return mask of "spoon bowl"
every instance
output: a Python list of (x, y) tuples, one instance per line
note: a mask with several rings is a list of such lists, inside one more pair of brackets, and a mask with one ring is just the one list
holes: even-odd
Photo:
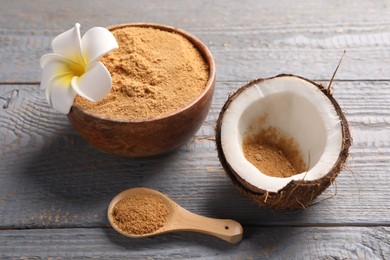
[[(168, 197), (160, 192), (149, 188), (132, 188), (124, 191), (115, 196), (108, 207), (108, 219), (112, 227), (121, 234), (125, 236), (134, 238), (147, 237), (171, 232), (184, 231), (198, 232), (214, 236), (233, 244), (239, 243), (242, 239), (243, 231), (242, 227), (238, 222), (228, 219), (218, 219), (201, 216), (193, 213), (183, 208)], [(145, 194), (151, 194), (159, 197), (167, 207), (169, 212), (168, 216), (163, 226), (154, 232), (143, 234), (132, 234), (121, 229), (115, 222), (115, 218), (113, 213), (115, 205), (124, 198), (127, 197), (133, 196), (140, 193)]]

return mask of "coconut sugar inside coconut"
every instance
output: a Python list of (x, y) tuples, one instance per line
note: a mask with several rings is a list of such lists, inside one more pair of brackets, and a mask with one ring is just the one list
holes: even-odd
[(178, 34), (153, 28), (135, 27), (123, 27), (112, 31), (120, 47), (100, 59), (112, 75), (112, 90), (106, 98), (99, 102), (90, 102), (80, 97), (76, 97), (75, 104), (88, 112), (112, 119), (129, 120), (142, 120), (162, 116), (183, 108), (197, 98), (205, 88), (209, 77), (209, 68), (203, 57), (190, 41), (183, 36)]
[(246, 159), (263, 173), (268, 176), (285, 178), (297, 174), (301, 173), (307, 170), (307, 166), (303, 160), (298, 146), (294, 140), (285, 136), (278, 132), (276, 128), (270, 127), (260, 131), (260, 132), (254, 135), (248, 135), (244, 138), (243, 145), (243, 149)]

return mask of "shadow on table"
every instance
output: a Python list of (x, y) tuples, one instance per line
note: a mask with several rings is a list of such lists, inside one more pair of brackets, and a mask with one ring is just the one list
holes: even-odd
[(170, 257), (175, 256), (181, 258), (202, 257), (224, 259), (241, 259), (248, 252), (256, 252), (254, 258), (261, 256), (265, 257), (273, 255), (286, 247), (290, 247), (292, 239), (297, 235), (297, 228), (291, 227), (244, 227), (244, 233), (243, 240), (237, 244), (231, 244), (218, 238), (203, 234), (188, 232), (180, 232), (167, 234), (146, 238), (129, 238), (121, 235), (112, 229), (105, 229), (105, 234), (109, 247), (114, 246), (117, 251), (126, 251), (128, 255), (147, 258), (148, 257)]
[[(25, 189), (23, 196), (31, 194), (36, 197), (31, 200), (27, 199), (29, 210), (39, 212), (47, 212), (50, 218), (51, 210), (63, 212), (70, 215), (59, 222), (48, 221), (48, 223), (40, 221), (34, 222), (31, 227), (59, 226), (64, 227), (70, 226), (74, 227), (107, 226), (106, 212), (109, 201), (119, 192), (127, 188), (144, 186), (161, 190), (168, 184), (161, 176), (174, 169), (175, 160), (183, 160), (183, 149), (157, 158), (137, 159), (122, 158), (103, 153), (85, 143), (69, 125), (53, 136), (44, 138), (45, 142), (40, 150), (35, 147), (27, 147), (24, 153), (20, 155), (20, 165), (15, 167), (21, 174), (23, 184), (18, 187)], [(270, 225), (289, 222), (294, 223), (294, 219), (299, 219), (299, 213), (294, 215), (276, 215), (268, 210), (259, 207), (238, 193), (221, 170), (221, 181), (214, 182), (215, 187), (209, 187), (203, 192), (204, 205), (198, 209), (206, 209), (206, 212), (194, 212), (204, 215), (217, 218), (230, 218), (238, 221), (244, 225)], [(186, 232), (163, 235), (155, 238), (139, 239), (130, 239), (118, 234), (111, 228), (106, 228), (108, 239), (114, 243), (124, 248), (145, 249), (149, 243), (155, 247), (172, 244), (172, 246), (179, 241), (185, 241), (186, 245), (196, 245), (208, 249), (232, 250), (235, 246), (219, 239), (205, 235)], [(244, 227), (244, 237), (251, 237), (251, 232), (247, 233)], [(41, 209), (33, 209), (34, 205)]]
[(124, 249), (129, 250), (138, 250), (143, 251), (147, 249), (151, 250), (164, 248), (168, 253), (170, 251), (166, 249), (172, 248), (174, 250), (181, 246), (187, 249), (191, 247), (200, 249), (204, 254), (206, 248), (217, 250), (221, 250), (225, 251), (234, 249), (238, 245), (231, 244), (218, 238), (211, 236), (203, 234), (191, 232), (181, 232), (169, 233), (147, 238), (129, 238), (122, 235), (118, 233), (112, 229), (106, 229), (105, 231), (106, 235), (110, 242), (117, 245)]
[(227, 218), (235, 220), (239, 222), (243, 225), (270, 226), (293, 225), (302, 223), (302, 219), (307, 219), (312, 213), (311, 208), (304, 210), (299, 210), (291, 212), (283, 212), (285, 211), (274, 212), (267, 208), (259, 206), (248, 198), (240, 194), (238, 190), (232, 184), (227, 176), (225, 176), (227, 184), (215, 186), (212, 190), (214, 191), (213, 196), (207, 196), (208, 198), (204, 203), (208, 210), (209, 216), (217, 218)]
[(29, 183), (49, 196), (44, 199), (62, 200), (85, 201), (95, 202), (101, 198), (110, 199), (117, 193), (128, 188), (142, 186), (147, 183), (147, 179), (157, 173), (168, 162), (174, 160), (175, 152), (158, 158), (133, 159), (118, 157), (104, 153), (92, 147), (79, 137), (70, 125), (69, 127), (61, 130), (61, 134), (45, 139), (50, 141), (50, 143), (45, 143), (40, 151), (32, 147), (28, 148), (29, 153), (23, 154), (25, 158), (21, 159), (24, 177), (28, 178)]
[(212, 217), (221, 218), (229, 218), (239, 222), (243, 226), (244, 232), (243, 240), (247, 243), (246, 247), (254, 247), (262, 251), (262, 255), (266, 255), (274, 250), (280, 248), (281, 245), (288, 244), (296, 225), (297, 226), (305, 225), (302, 223), (310, 222), (310, 219), (313, 215), (312, 207), (306, 210), (299, 210), (287, 212), (285, 211), (274, 212), (267, 208), (259, 206), (248, 198), (241, 195), (237, 189), (230, 183), (230, 185), (214, 187), (220, 191), (216, 195), (212, 197), (206, 202), (209, 208)]
[[(200, 208), (204, 211), (195, 213), (215, 218), (227, 218), (235, 220), (242, 224), (244, 231), (243, 242), (234, 245), (212, 236), (190, 232), (180, 232), (160, 235), (154, 237), (138, 239), (130, 238), (121, 235), (111, 228), (105, 229), (106, 235), (110, 242), (123, 249), (128, 250), (143, 252), (147, 249), (152, 251), (160, 248), (164, 248), (164, 252), (171, 252), (167, 249), (172, 248), (172, 254), (177, 247), (189, 248), (193, 248), (192, 252), (199, 250), (203, 256), (210, 256), (217, 255), (222, 256), (231, 253), (237, 253), (244, 248), (255, 248), (262, 251), (261, 255), (265, 255), (284, 244), (288, 244), (295, 225), (300, 225), (301, 221), (310, 215), (310, 210), (306, 211), (288, 212), (280, 212), (276, 213), (264, 208), (258, 206), (245, 197), (241, 196), (229, 181), (225, 175), (220, 178), (226, 178), (226, 185), (220, 183), (216, 183), (216, 187), (209, 188), (201, 193), (207, 193), (209, 189), (212, 193), (211, 195), (203, 194), (204, 204)], [(180, 255), (180, 257), (187, 257), (187, 255)]]

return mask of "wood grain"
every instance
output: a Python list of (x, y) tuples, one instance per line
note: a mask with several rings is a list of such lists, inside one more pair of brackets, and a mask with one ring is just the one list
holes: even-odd
[[(390, 21), (388, 16), (390, 5), (387, 0), (329, 1), (267, 1), (263, 0), (223, 1), (148, 0), (142, 1), (103, 0), (99, 1), (55, 1), (2, 0), (0, 10), (0, 259), (106, 259), (185, 258), (196, 257), (206, 259), (390, 259), (390, 189), (390, 102)], [(147, 159), (126, 159), (107, 155), (87, 145), (70, 126), (66, 116), (55, 113), (47, 104), (39, 87), (40, 76), (39, 59), (44, 53), (51, 52), (51, 39), (77, 22), (81, 23), (83, 32), (92, 27), (132, 22), (148, 22), (165, 24), (181, 28), (196, 36), (210, 48), (217, 64), (217, 84), (211, 111), (195, 137), (177, 151), (164, 156)], [(229, 93), (252, 79), (271, 76), (281, 73), (293, 73), (315, 80), (329, 80), (344, 48), (347, 52), (333, 85), (335, 96), (346, 113), (354, 139), (348, 166), (339, 176), (336, 183), (319, 198), (320, 202), (303, 211), (277, 214), (258, 207), (242, 196), (234, 189), (219, 163), (214, 141), (214, 125), (219, 112)], [(183, 233), (138, 240), (125, 238), (109, 228), (106, 213), (109, 202), (117, 193), (128, 188), (141, 186), (149, 187), (162, 191), (186, 209), (209, 217), (234, 219), (244, 225), (244, 240), (234, 247), (215, 238), (199, 234)]]
[(245, 225), (371, 225), (376, 224), (389, 225), (390, 193), (388, 187), (390, 183), (390, 176), (386, 173), (390, 165), (390, 137), (388, 133), (390, 118), (390, 82), (367, 82), (335, 82), (333, 86), (335, 96), (347, 114), (354, 140), (347, 169), (337, 178), (337, 185), (331, 187), (321, 196), (319, 201), (331, 197), (337, 192), (335, 197), (317, 204), (305, 211), (293, 214), (274, 214), (253, 204), (245, 198), (240, 196), (232, 186), (220, 165), (215, 148), (213, 127), (219, 112), (228, 94), (243, 83), (237, 82), (219, 83), (209, 115), (194, 139), (174, 153), (162, 157), (135, 160), (120, 158), (104, 154), (87, 145), (72, 128), (64, 115), (57, 114), (48, 107), (43, 94), (36, 85), (4, 85), (0, 87), (0, 96), (7, 98), (14, 95), (7, 109), (0, 110), (0, 161), (0, 228), (87, 227), (102, 227), (107, 225), (105, 214), (109, 201), (119, 192), (127, 188), (143, 186), (154, 188), (166, 193), (184, 207), (197, 213), (212, 217), (235, 219)]
[(232, 245), (216, 238), (209, 237), (205, 235), (186, 232), (139, 239), (133, 239), (127, 238), (110, 229), (56, 229), (34, 230), (14, 230), (0, 231), (0, 255), (1, 259), (118, 259), (187, 259), (191, 258), (212, 259), (387, 259), (390, 255), (390, 227), (278, 227), (260, 228), (246, 227), (244, 231), (244, 238), (242, 242), (236, 245)]
[(390, 63), (390, 23), (381, 17), (389, 7), (386, 1), (361, 1), (352, 5), (334, 4), (327, 4), (320, 2), (294, 1), (293, 5), (287, 1), (272, 3), (265, 1), (246, 1), (242, 2), (226, 1), (222, 3), (203, 1), (190, 2), (182, 1), (143, 1), (141, 6), (135, 1), (123, 3), (119, 1), (101, 1), (92, 5), (87, 1), (82, 2), (73, 0), (62, 3), (50, 3), (43, 1), (26, 1), (22, 4), (12, 1), (3, 1), (0, 13), (0, 82), (12, 83), (17, 82), (39, 82), (41, 73), (39, 66), (39, 59), (42, 55), (51, 51), (51, 39), (77, 22), (81, 23), (83, 32), (94, 26), (107, 26), (120, 23), (135, 22), (156, 22), (179, 27), (200, 38), (210, 49), (216, 61), (218, 81), (248, 81), (256, 77), (266, 77), (281, 73), (292, 73), (315, 79), (330, 79), (344, 48), (348, 52), (337, 75), (337, 79), (389, 79)]
[[(65, 26), (71, 24), (76, 20), (91, 27), (104, 22), (111, 23), (144, 21), (167, 23), (171, 22), (195, 28), (203, 28), (207, 27), (224, 30), (228, 27), (236, 27), (244, 25), (251, 28), (262, 27), (287, 27), (305, 29), (308, 25), (321, 24), (324, 28), (328, 26), (342, 27), (343, 25), (356, 26), (355, 28), (361, 25), (369, 26), (375, 24), (385, 25), (389, 22), (382, 17), (383, 13), (389, 6), (387, 0), (379, 0), (375, 2), (362, 0), (353, 4), (347, 4), (338, 1), (331, 3), (316, 1), (308, 3), (303, 0), (296, 0), (293, 5), (289, 0), (283, 0), (275, 2), (248, 0), (238, 1), (228, 0), (224, 2), (202, 0), (194, 2), (187, 0), (162, 0), (158, 2), (151, 0), (146, 0), (141, 3), (137, 1), (102, 0), (97, 3), (93, 1), (85, 1), (69, 0), (65, 2), (52, 3), (45, 1), (37, 1), (21, 0), (17, 2), (12, 0), (3, 0), (0, 19), (4, 28), (17, 28), (30, 29), (51, 28), (63, 30)], [(311, 31), (317, 30), (313, 25)]]

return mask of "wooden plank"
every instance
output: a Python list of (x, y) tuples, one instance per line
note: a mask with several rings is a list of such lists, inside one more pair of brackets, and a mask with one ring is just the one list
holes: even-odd
[[(333, 26), (340, 27), (344, 24), (358, 26), (364, 24), (368, 26), (377, 23), (384, 25), (389, 23), (382, 17), (389, 6), (386, 0), (371, 1), (359, 0), (350, 5), (324, 3), (320, 1), (312, 1), (308, 3), (303, 0), (296, 0), (293, 5), (289, 0), (282, 0), (274, 3), (264, 0), (245, 0), (240, 2), (229, 0), (222, 2), (215, 1), (163, 0), (156, 2), (152, 0), (146, 0), (141, 3), (137, 1), (103, 0), (98, 3), (90, 0), (84, 1), (70, 0), (65, 3), (49, 3), (45, 1), (36, 1), (22, 0), (17, 2), (12, 0), (3, 0), (0, 19), (3, 28), (30, 28), (34, 29), (51, 28), (63, 30), (63, 26), (78, 21), (89, 26), (96, 26), (96, 22), (109, 24), (123, 22), (149, 21), (154, 22), (181, 24), (186, 27), (204, 28), (208, 27), (215, 28), (238, 27), (244, 25), (254, 28), (259, 26), (268, 27), (304, 27), (308, 25), (320, 24), (324, 27)], [(316, 30), (313, 25), (312, 31)]]
[(348, 165), (350, 170), (342, 172), (337, 181), (337, 186), (330, 187), (319, 199), (322, 200), (333, 196), (337, 189), (337, 197), (327, 200), (298, 213), (274, 214), (265, 209), (258, 207), (242, 196), (233, 188), (220, 165), (215, 148), (213, 127), (221, 107), (229, 93), (242, 84), (238, 82), (219, 83), (210, 114), (195, 138), (189, 143), (172, 154), (152, 159), (131, 159), (119, 158), (102, 153), (87, 145), (77, 134), (69, 124), (65, 116), (55, 113), (46, 103), (43, 93), (38, 89), (38, 85), (0, 85), (0, 96), (4, 98), (13, 97), (7, 109), (0, 109), (0, 228), (104, 227), (108, 224), (105, 214), (109, 201), (117, 193), (129, 187), (145, 186), (155, 188), (166, 193), (184, 207), (197, 213), (214, 217), (235, 219), (246, 225), (332, 225), (353, 224), (357, 225), (390, 224), (388, 216), (390, 207), (389, 195), (390, 176), (388, 172), (390, 157), (390, 140), (388, 132), (390, 120), (390, 82), (369, 82), (335, 82), (333, 86), (337, 97), (351, 123), (354, 140)]
[(102, 1), (92, 4), (88, 1), (74, 1), (50, 4), (44, 1), (27, 1), (23, 4), (13, 1), (3, 1), (0, 13), (0, 82), (6, 83), (19, 82), (38, 82), (40, 78), (39, 58), (50, 51), (51, 40), (61, 32), (71, 27), (76, 22), (81, 22), (83, 31), (94, 26), (106, 26), (118, 23), (147, 21), (173, 25), (187, 30), (197, 36), (209, 46), (216, 60), (218, 80), (225, 81), (247, 81), (260, 76), (264, 77), (280, 73), (294, 73), (317, 79), (329, 79), (344, 49), (348, 51), (337, 77), (339, 79), (389, 79), (390, 61), (390, 24), (385, 22), (381, 15), (389, 8), (385, 1), (378, 2), (360, 1), (346, 7), (318, 2), (294, 1), (294, 5), (285, 1), (270, 3), (266, 1), (257, 1), (213, 3), (194, 1), (190, 3), (184, 1), (162, 2), (145, 1), (140, 7), (138, 1), (122, 3), (122, 1)]
[(132, 239), (121, 236), (112, 229), (58, 229), (36, 230), (12, 230), (0, 231), (0, 259), (68, 259), (72, 258), (83, 259), (153, 259), (157, 258), (182, 259), (196, 258), (209, 259), (328, 259), (388, 259), (390, 255), (390, 227), (275, 227), (261, 228), (245, 227), (243, 241), (236, 245), (232, 245), (216, 238), (194, 233), (184, 233), (169, 234), (156, 237), (141, 239)]

